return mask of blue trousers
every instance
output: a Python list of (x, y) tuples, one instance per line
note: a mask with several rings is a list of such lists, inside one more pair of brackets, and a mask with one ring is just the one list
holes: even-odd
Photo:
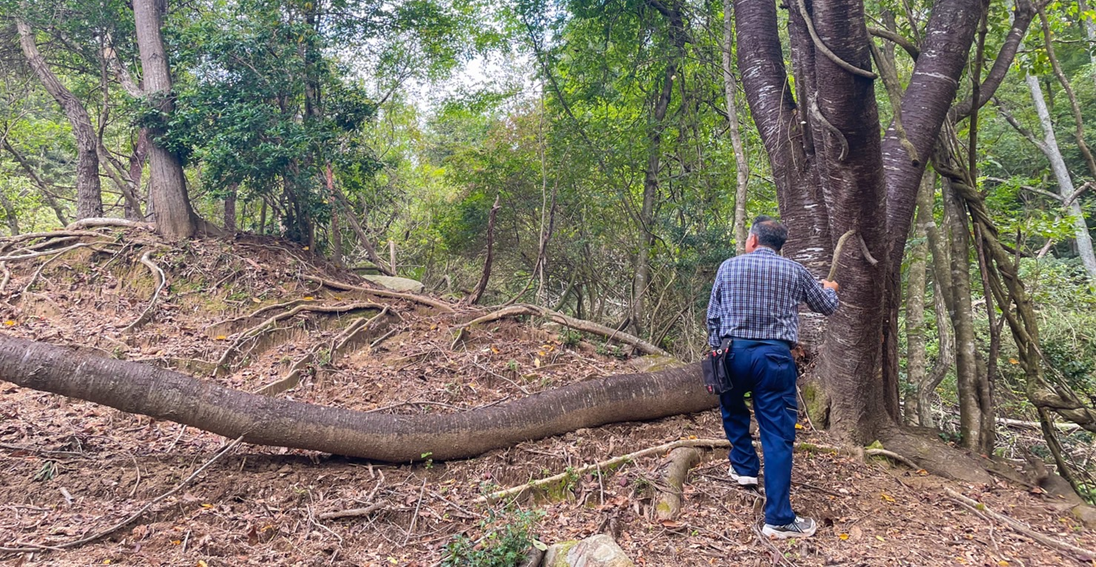
[(728, 370), (734, 384), (733, 388), (719, 396), (724, 430), (732, 448), (729, 455), (730, 462), (736, 473), (742, 476), (759, 477), (760, 463), (749, 433), (751, 416), (743, 395), (751, 391), (755, 416), (758, 422), (764, 458), (765, 522), (772, 525), (785, 525), (794, 521), (795, 516), (790, 503), (790, 491), (793, 447), (797, 417), (796, 388), (797, 371), (788, 346), (779, 343), (752, 341), (735, 339), (731, 352), (727, 358)]

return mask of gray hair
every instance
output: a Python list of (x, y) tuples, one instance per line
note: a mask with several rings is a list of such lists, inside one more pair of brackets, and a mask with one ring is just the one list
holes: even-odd
[(751, 226), (750, 233), (756, 235), (758, 239), (758, 244), (771, 248), (779, 252), (787, 239), (787, 228), (774, 218), (764, 215), (757, 216)]

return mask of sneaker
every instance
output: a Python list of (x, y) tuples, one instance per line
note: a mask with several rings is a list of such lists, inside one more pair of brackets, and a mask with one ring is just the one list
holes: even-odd
[(766, 523), (763, 527), (762, 534), (768, 537), (781, 539), (790, 538), (800, 538), (812, 536), (816, 532), (817, 526), (816, 522), (810, 518), (802, 518), (797, 516), (794, 521), (788, 524), (780, 526), (776, 526)]
[(752, 488), (756, 488), (758, 485), (758, 478), (754, 476), (745, 476), (737, 474), (732, 466), (729, 470), (728, 473), (731, 479), (736, 482), (739, 486)]

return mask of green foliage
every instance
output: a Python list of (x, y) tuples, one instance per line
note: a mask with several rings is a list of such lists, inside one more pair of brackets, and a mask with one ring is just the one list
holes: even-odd
[(475, 567), (509, 567), (520, 564), (528, 550), (534, 545), (535, 537), (533, 532), (545, 513), (541, 510), (518, 510), (511, 505), (499, 511), (491, 509), (487, 518), (480, 522), (479, 528), (483, 533), (482, 537), (474, 541), (464, 535), (458, 535), (446, 547), (446, 556), (441, 565), (450, 566)]

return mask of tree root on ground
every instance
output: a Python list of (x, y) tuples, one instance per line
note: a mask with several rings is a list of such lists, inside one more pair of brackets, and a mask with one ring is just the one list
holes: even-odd
[(150, 257), (151, 251), (146, 251), (138, 261), (144, 265), (151, 271), (156, 282), (156, 288), (147, 306), (143, 311), (138, 318), (123, 328), (123, 332), (139, 329), (143, 325), (151, 319), (154, 309), (162, 291), (166, 284), (166, 276), (163, 270), (155, 263), (151, 261)]
[(574, 329), (596, 335), (628, 345), (645, 354), (671, 357), (669, 353), (650, 343), (638, 337), (595, 323), (571, 317), (539, 306), (528, 304), (521, 304), (506, 307), (459, 325), (456, 329), (461, 329), (475, 325), (510, 317), (525, 315), (538, 316), (547, 318), (558, 324)]
[(1081, 559), (1088, 561), (1096, 560), (1096, 552), (1084, 549), (1039, 533), (1018, 521), (1005, 515), (991, 510), (983, 504), (962, 495), (945, 486), (944, 490), (948, 497), (980, 515), (986, 515), (1000, 522), (1019, 534), (1030, 538), (1045, 546), (1061, 551), (1070, 553)]
[(655, 504), (656, 519), (660, 521), (673, 520), (680, 514), (683, 501), (683, 484), (690, 470), (701, 461), (703, 454), (701, 450), (695, 447), (679, 447), (672, 450), (669, 455), (669, 461), (665, 466), (661, 478), (661, 483), (666, 489), (659, 488), (659, 495)]
[(531, 489), (536, 489), (558, 483), (572, 477), (593, 471), (611, 468), (647, 456), (668, 452), (680, 448), (725, 448), (730, 447), (730, 443), (725, 439), (683, 439), (615, 457), (597, 463), (576, 468), (549, 477), (531, 481), (525, 484), (487, 494), (474, 500), (473, 504), (479, 504), (498, 501), (504, 498), (517, 498)]
[(6, 253), (14, 244), (25, 241), (40, 238), (48, 238), (52, 240), (57, 240), (66, 237), (98, 237), (105, 236), (101, 233), (92, 231), (76, 230), (78, 231), (54, 231), (48, 232), (26, 233), (10, 237), (4, 239), (4, 244), (0, 246), (0, 253)]
[(285, 376), (254, 391), (253, 394), (275, 396), (298, 386), (304, 373), (309, 365), (313, 363), (316, 359), (315, 352), (317, 347), (314, 347), (293, 365)]
[(59, 254), (84, 247), (90, 246), (94, 243), (81, 242), (59, 249), (44, 250), (20, 255), (15, 255), (0, 257), (0, 262), (15, 261), (35, 258), (55, 254)]
[(64, 229), (67, 231), (76, 231), (91, 228), (104, 228), (108, 227), (127, 228), (136, 228), (152, 232), (155, 231), (155, 225), (151, 223), (114, 218), (97, 217), (81, 219), (70, 224)]
[(447, 303), (421, 295), (370, 288), (339, 282), (305, 274), (296, 274), (297, 278), (318, 283), (327, 287), (343, 291), (355, 291), (381, 297), (406, 300), (416, 303), (433, 307), (447, 313), (455, 313), (454, 309)]
[(332, 306), (303, 304), (298, 305), (292, 309), (272, 316), (261, 323), (242, 332), (234, 342), (222, 355), (217, 363), (218, 373), (229, 371), (234, 357), (239, 356), (241, 347), (249, 341), (253, 340), (272, 328), (280, 321), (293, 317), (302, 312), (311, 312), (331, 314), (337, 314), (366, 309), (381, 309), (385, 306), (376, 303), (368, 302), (357, 302), (348, 304)]
[(287, 302), (275, 304), (262, 307), (248, 314), (228, 319), (213, 323), (210, 327), (212, 333), (217, 334), (223, 334), (218, 331), (226, 330), (232, 333), (232, 328), (237, 324), (244, 321), (248, 321), (268, 312), (283, 309), (291, 309), (299, 305), (310, 303), (318, 303), (320, 300), (310, 299), (297, 299)]
[(107, 529), (77, 540), (51, 545), (24, 545), (17, 547), (0, 547), (0, 552), (21, 553), (40, 552), (46, 550), (57, 550), (70, 549), (94, 542), (109, 536), (123, 529), (144, 515), (152, 506), (176, 493), (188, 485), (202, 472), (238, 445), (245, 435), (241, 435), (226, 446), (185, 479), (170, 490), (152, 499), (136, 512), (120, 522)]
[(330, 351), (331, 364), (335, 364), (338, 358), (344, 355), (348, 351), (354, 348), (359, 341), (367, 340), (370, 333), (384, 329), (383, 324), (387, 322), (386, 317), (389, 313), (389, 307), (385, 306), (380, 313), (369, 318), (362, 318), (358, 319), (332, 340)]

